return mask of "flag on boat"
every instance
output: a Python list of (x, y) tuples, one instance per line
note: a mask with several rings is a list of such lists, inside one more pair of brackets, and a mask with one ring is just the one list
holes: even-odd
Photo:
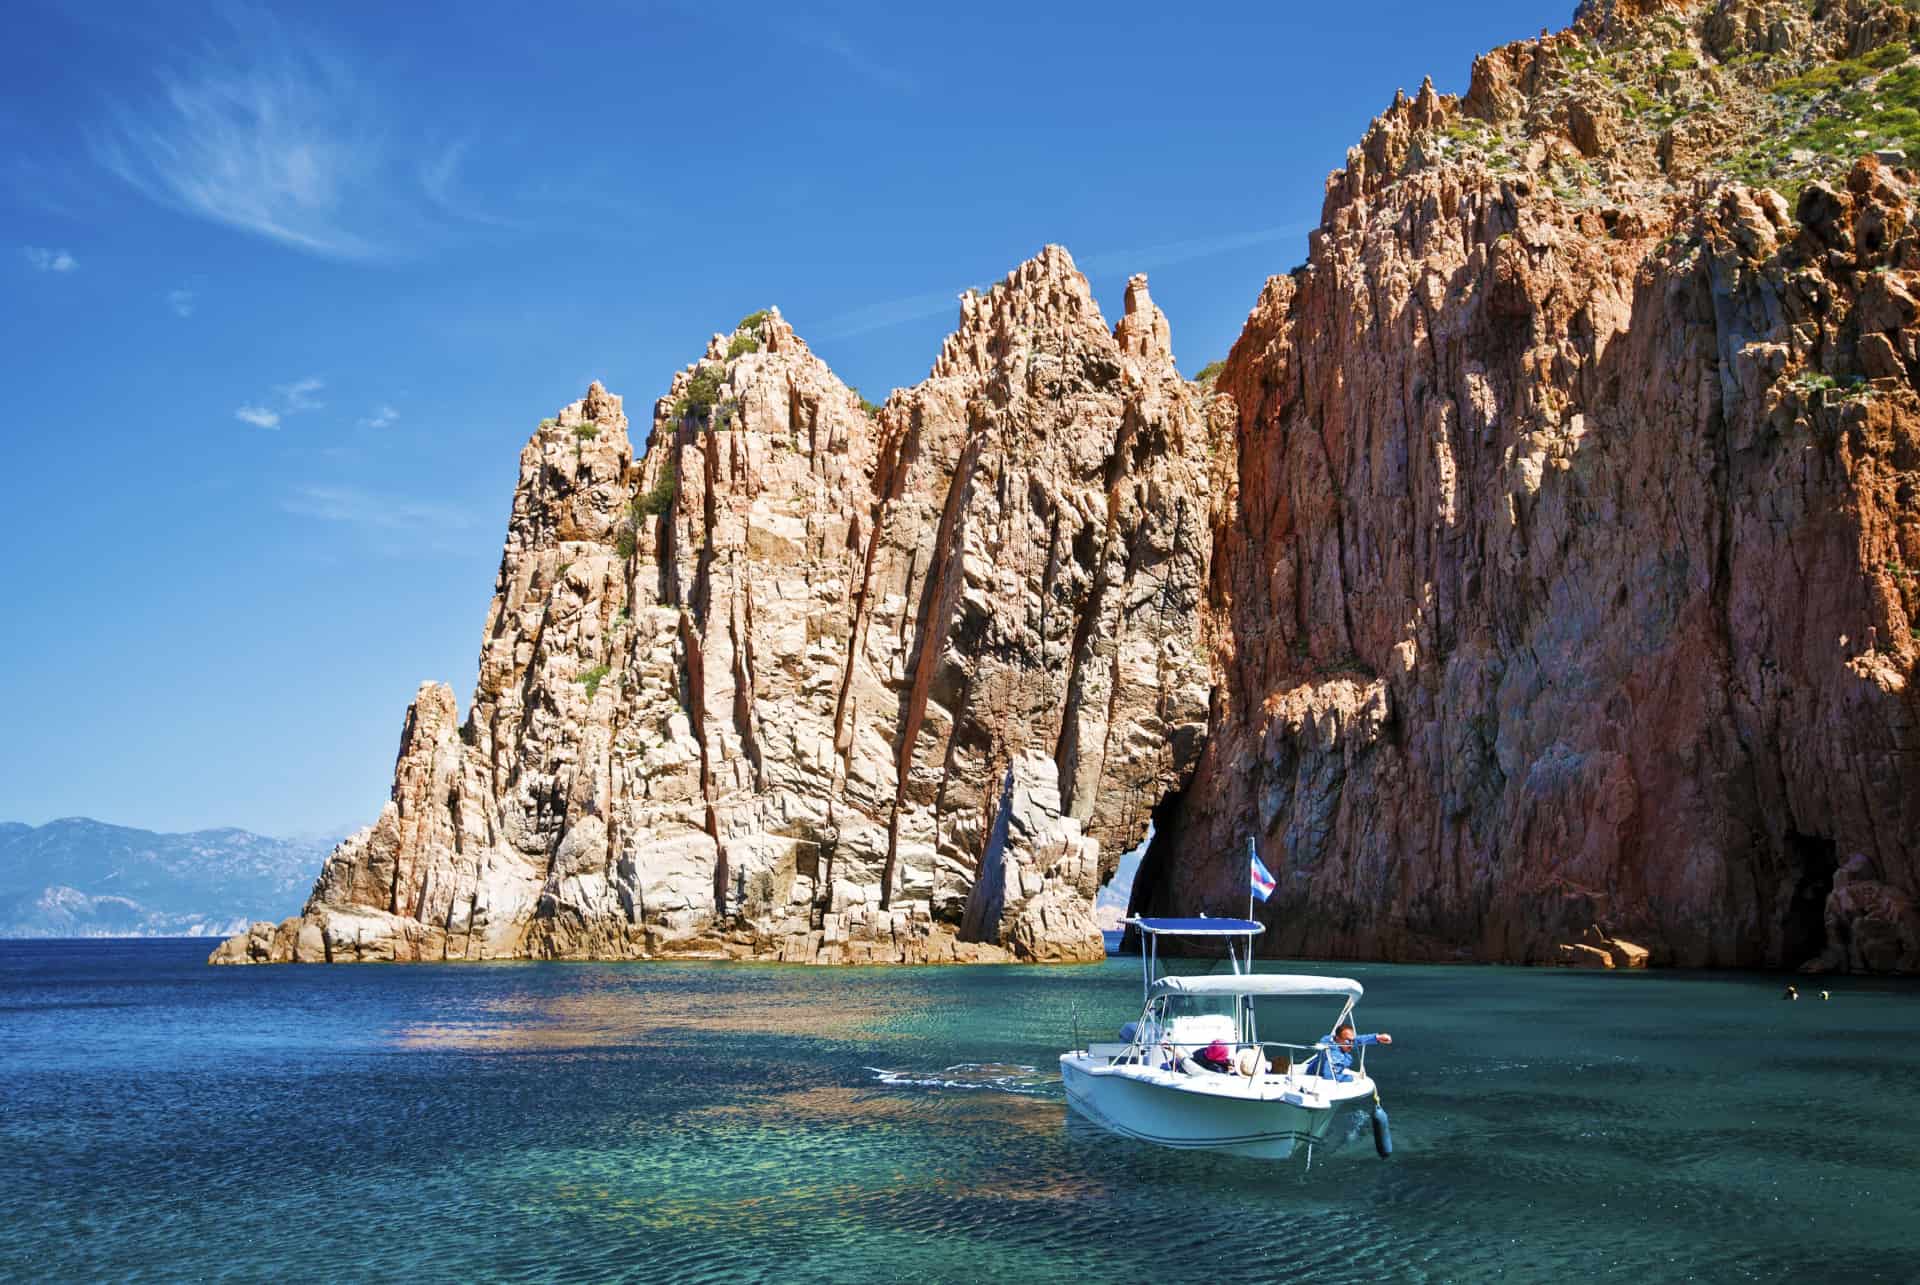
[(1258, 856), (1253, 840), (1249, 838), (1248, 844), (1250, 864), (1250, 877), (1252, 893), (1263, 903), (1271, 896), (1276, 886), (1275, 878)]

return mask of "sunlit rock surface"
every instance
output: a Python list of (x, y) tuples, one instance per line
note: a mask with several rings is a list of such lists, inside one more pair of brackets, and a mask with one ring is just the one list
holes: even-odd
[(1065, 251), (1051, 246), (986, 293), (970, 293), (928, 380), (869, 410), (772, 311), (718, 337), (655, 407), (644, 453), (635, 457), (620, 400), (597, 386), (538, 430), (525, 450), (470, 714), (462, 721), (448, 687), (423, 685), (405, 720), (391, 803), (331, 856), (302, 916), (231, 939), (216, 962), (529, 957), (747, 956), (811, 962), (1101, 958), (1092, 905), (1100, 879), (1144, 835), (1154, 803), (1191, 773), (1204, 733), (1209, 691), (1200, 606), (1208, 573), (1210, 434), (1231, 419), (1175, 371), (1166, 321), (1137, 277), (1111, 330)]
[[(1133, 899), (1137, 909), (1245, 911), (1247, 835), (1279, 878), (1262, 950), (1342, 957), (1915, 970), (1920, 956), (1920, 711), (1914, 686), (1920, 587), (1920, 304), (1912, 174), (1865, 157), (1837, 184), (1807, 181), (1796, 203), (1723, 176), (1749, 163), (1771, 84), (1871, 49), (1863, 76), (1914, 74), (1908, 14), (1826, 5), (1815, 33), (1803, 5), (1627, 3), (1587, 5), (1573, 31), (1501, 49), (1476, 64), (1470, 95), (1400, 97), (1334, 177), (1306, 265), (1268, 282), (1218, 383), (1238, 404), (1239, 489), (1217, 535), (1211, 603), (1222, 616), (1219, 698), (1199, 774), (1165, 809)], [(1683, 173), (1632, 112), (1640, 99), (1693, 124), (1696, 146)]]

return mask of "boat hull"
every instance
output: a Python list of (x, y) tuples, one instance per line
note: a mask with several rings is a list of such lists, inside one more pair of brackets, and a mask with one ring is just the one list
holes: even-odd
[(1259, 1159), (1286, 1159), (1301, 1145), (1323, 1141), (1335, 1117), (1373, 1097), (1372, 1081), (1364, 1078), (1336, 1085), (1326, 1081), (1316, 1085), (1319, 1095), (1289, 1091), (1287, 1085), (1271, 1077), (1258, 1087), (1232, 1077), (1221, 1077), (1214, 1091), (1205, 1091), (1179, 1075), (1107, 1066), (1105, 1060), (1067, 1054), (1060, 1059), (1063, 1083), (1070, 1108), (1101, 1128), (1128, 1138), (1170, 1148), (1206, 1150)]

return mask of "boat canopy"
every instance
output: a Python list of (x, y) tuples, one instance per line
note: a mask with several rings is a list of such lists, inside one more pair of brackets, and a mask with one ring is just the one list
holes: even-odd
[(1250, 935), (1264, 932), (1264, 925), (1252, 920), (1203, 917), (1194, 918), (1128, 918), (1123, 923), (1136, 927), (1143, 933), (1161, 935), (1204, 936), (1227, 935)]
[(1152, 998), (1177, 995), (1318, 996), (1343, 997), (1356, 1001), (1363, 997), (1364, 987), (1352, 979), (1300, 975), (1272, 974), (1232, 974), (1188, 977), (1164, 977), (1153, 982), (1150, 992)]

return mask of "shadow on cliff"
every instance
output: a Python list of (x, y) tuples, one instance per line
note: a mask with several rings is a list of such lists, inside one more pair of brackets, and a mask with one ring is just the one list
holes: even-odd
[[(1243, 507), (1216, 562), (1232, 595), (1239, 702), (1217, 728), (1197, 785), (1163, 804), (1130, 909), (1175, 914), (1244, 904), (1244, 835), (1282, 858), (1263, 954), (1564, 962), (1617, 954), (1615, 937), (1646, 944), (1659, 964), (1789, 967), (1832, 955), (1830, 904), (1837, 869), (1910, 884), (1919, 775), (1901, 729), (1915, 725), (1911, 703), (1858, 668), (1876, 614), (1857, 473), (1869, 450), (1826, 404), (1780, 423), (1780, 389), (1743, 371), (1755, 346), (1779, 337), (1789, 276), (1827, 255), (1808, 233), (1756, 256), (1753, 203), (1709, 202), (1674, 239), (1574, 244), (1580, 215), (1553, 226), (1505, 190), (1461, 214), (1467, 255), (1437, 289), (1408, 288), (1399, 305), (1355, 322), (1342, 293), (1378, 288), (1372, 261), (1334, 263), (1322, 246), (1310, 271), (1271, 283), (1222, 377), (1240, 399)], [(1912, 389), (1894, 389), (1878, 415), (1914, 418)]]

